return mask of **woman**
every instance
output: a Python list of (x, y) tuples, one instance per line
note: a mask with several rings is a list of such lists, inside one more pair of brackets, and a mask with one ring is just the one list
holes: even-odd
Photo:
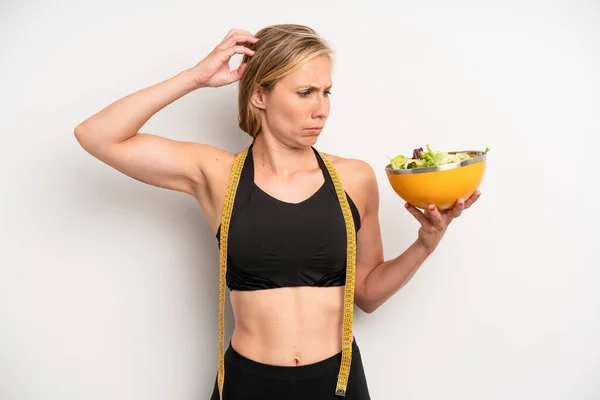
[[(204, 60), (172, 78), (122, 98), (81, 123), (74, 131), (78, 141), (87, 152), (126, 175), (155, 186), (184, 192), (196, 197), (216, 235), (221, 249), (222, 295), (226, 278), (236, 325), (228, 349), (220, 361), (212, 399), (333, 399), (337, 395), (359, 400), (371, 399), (358, 347), (351, 333), (353, 303), (370, 314), (402, 287), (436, 248), (450, 222), (479, 198), (479, 191), (467, 200), (460, 199), (452, 210), (440, 212), (433, 206), (423, 212), (409, 205), (405, 206), (421, 224), (415, 242), (397, 258), (384, 262), (378, 215), (378, 188), (374, 172), (366, 162), (319, 153), (314, 147), (330, 112), (331, 68), (331, 49), (311, 28), (297, 25), (277, 25), (262, 29), (255, 35), (243, 30), (232, 30)], [(138, 131), (153, 115), (172, 102), (197, 89), (225, 85), (239, 81), (239, 127), (252, 137), (252, 145), (236, 155), (206, 144), (180, 142)], [(236, 54), (244, 55), (238, 70), (229, 70), (229, 59)], [(222, 317), (220, 351), (222, 352)]]

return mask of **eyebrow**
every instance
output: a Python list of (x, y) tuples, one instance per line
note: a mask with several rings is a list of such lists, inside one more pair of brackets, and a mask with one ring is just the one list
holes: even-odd
[[(305, 89), (315, 90), (319, 90), (321, 88), (311, 85), (307, 85), (309, 86), (300, 86), (300, 88)], [(333, 86), (333, 84), (324, 87), (324, 89), (331, 89)]]

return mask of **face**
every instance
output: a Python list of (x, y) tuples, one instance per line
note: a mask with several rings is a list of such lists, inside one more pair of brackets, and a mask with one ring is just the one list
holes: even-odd
[(278, 81), (269, 92), (256, 92), (253, 98), (254, 105), (263, 110), (262, 115), (262, 124), (264, 133), (272, 135), (285, 144), (292, 146), (305, 146), (314, 144), (324, 126), (330, 112), (331, 66), (328, 56), (320, 56), (312, 59), (296, 70)]

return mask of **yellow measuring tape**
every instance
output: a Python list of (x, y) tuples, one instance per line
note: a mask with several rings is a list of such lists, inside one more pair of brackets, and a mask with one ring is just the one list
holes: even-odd
[[(332, 179), (345, 221), (347, 236), (347, 250), (346, 277), (344, 299), (342, 342), (342, 358), (335, 394), (339, 396), (345, 396), (349, 377), (352, 356), (353, 326), (353, 314), (356, 256), (356, 239), (354, 221), (341, 180), (335, 168), (323, 153), (318, 152), (322, 159)], [(248, 152), (248, 147), (236, 156), (230, 175), (221, 217), (220, 246), (219, 295), (219, 346), (218, 383), (220, 398), (222, 400), (225, 374), (224, 367), (224, 311), (226, 288), (226, 280), (228, 245), (228, 236), (231, 216), (236, 193), (244, 163)]]

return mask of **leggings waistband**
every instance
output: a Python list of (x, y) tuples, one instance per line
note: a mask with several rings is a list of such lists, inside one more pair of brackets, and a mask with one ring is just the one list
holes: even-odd
[[(226, 362), (230, 362), (238, 367), (255, 373), (264, 376), (292, 379), (304, 378), (321, 374), (336, 367), (339, 368), (341, 364), (342, 352), (336, 354), (323, 360), (310, 364), (298, 366), (281, 366), (266, 364), (250, 359), (240, 354), (230, 344), (225, 353), (224, 357)], [(352, 347), (353, 354), (357, 354), (359, 351), (355, 338), (353, 338)]]

